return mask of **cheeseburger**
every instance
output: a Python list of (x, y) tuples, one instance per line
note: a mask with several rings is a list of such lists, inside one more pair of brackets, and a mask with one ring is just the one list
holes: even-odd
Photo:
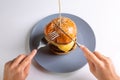
[[(48, 41), (50, 50), (54, 53), (57, 54), (68, 54), (68, 52), (76, 48), (76, 46), (75, 42), (70, 39), (67, 35), (62, 32), (62, 30), (66, 33), (74, 40), (76, 40), (77, 31), (76, 24), (74, 23), (75, 22), (70, 19), (71, 18), (63, 17), (59, 18), (61, 17), (59, 17), (54, 19), (46, 25), (44, 29), (45, 39)], [(59, 36), (54, 39), (55, 40), (50, 40), (48, 36), (48, 35), (53, 32), (55, 31), (57, 32)], [(60, 22), (61, 20), (61, 24)], [(61, 28), (58, 28), (59, 27)]]

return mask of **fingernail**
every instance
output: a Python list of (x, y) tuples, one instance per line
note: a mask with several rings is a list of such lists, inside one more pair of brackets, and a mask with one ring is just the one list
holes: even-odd
[(35, 50), (34, 48), (33, 53), (36, 54), (37, 52), (36, 48)]

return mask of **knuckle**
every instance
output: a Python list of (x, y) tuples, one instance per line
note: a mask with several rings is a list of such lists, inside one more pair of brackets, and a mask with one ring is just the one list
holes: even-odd
[(101, 70), (104, 69), (105, 65), (104, 67), (105, 63), (101, 61), (98, 65), (97, 63), (97, 67)]
[(109, 63), (108, 59), (104, 59), (103, 62), (104, 60), (104, 64), (108, 64)]
[(24, 62), (24, 64), (26, 64), (30, 62), (29, 59), (26, 59)]
[(13, 61), (8, 61), (10, 62), (6, 62), (4, 66), (7, 67), (9, 67), (12, 62)]
[(104, 65), (106, 66), (110, 66), (111, 64), (111, 59), (108, 57), (107, 56), (104, 60)]
[(102, 71), (104, 71), (106, 67), (105, 64), (103, 64), (99, 66), (99, 69)]
[(105, 57), (107, 58), (105, 59), (106, 63), (109, 63), (111, 61), (109, 57)]
[(23, 61), (27, 62), (30, 62), (31, 59), (27, 56), (25, 60)]
[(17, 57), (25, 57), (25, 55), (23, 54), (21, 54)]
[(13, 65), (11, 65), (9, 66), (10, 70), (16, 69), (15, 68), (15, 66)]
[(20, 73), (22, 69), (20, 68), (22, 67), (18, 67), (16, 70), (17, 73)]
[(107, 61), (111, 61), (111, 58), (109, 57), (105, 57), (109, 60)]
[(7, 62), (6, 64), (5, 62), (5, 66), (6, 66), (11, 62)]
[(8, 67), (8, 63), (7, 62), (4, 66), (6, 69)]
[(93, 53), (98, 53), (98, 51), (94, 51)]

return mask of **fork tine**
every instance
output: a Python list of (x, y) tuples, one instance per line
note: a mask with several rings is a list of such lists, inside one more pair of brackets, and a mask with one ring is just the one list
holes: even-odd
[(59, 34), (55, 31), (54, 31), (52, 32), (47, 36), (51, 39), (49, 40), (53, 40), (59, 36)]

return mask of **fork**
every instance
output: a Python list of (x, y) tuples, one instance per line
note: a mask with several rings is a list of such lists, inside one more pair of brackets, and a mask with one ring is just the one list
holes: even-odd
[[(60, 35), (55, 31), (54, 31), (50, 33), (49, 33), (47, 37), (49, 38), (49, 42), (47, 44), (51, 41), (52, 41)], [(43, 41), (44, 37), (42, 37), (37, 48), (39, 50), (41, 48), (46, 46), (45, 42)]]

